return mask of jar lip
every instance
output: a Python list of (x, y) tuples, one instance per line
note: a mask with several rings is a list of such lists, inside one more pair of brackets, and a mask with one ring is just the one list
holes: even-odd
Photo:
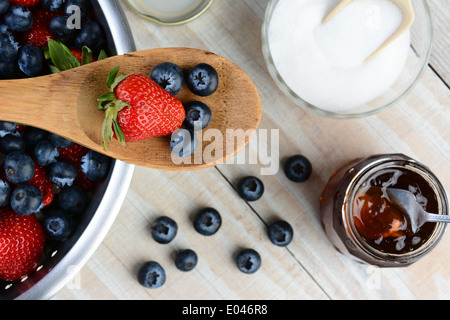
[[(390, 168), (401, 168), (414, 171), (420, 174), (435, 192), (439, 207), (439, 214), (448, 214), (448, 202), (445, 190), (436, 176), (425, 166), (419, 162), (403, 155), (386, 155), (382, 156), (378, 155), (379, 158), (359, 168), (358, 164), (352, 168), (348, 171), (355, 174), (346, 188), (342, 216), (347, 233), (349, 237), (355, 245), (375, 259), (380, 260), (387, 260), (393, 262), (398, 262), (399, 264), (406, 263), (417, 260), (432, 250), (437, 245), (444, 234), (446, 227), (446, 223), (437, 223), (429, 239), (421, 246), (417, 249), (409, 252), (399, 254), (383, 252), (369, 245), (362, 237), (356, 227), (353, 214), (353, 205), (354, 197), (364, 181), (369, 177), (379, 170)], [(364, 163), (364, 159), (359, 164)], [(353, 170), (357, 170), (356, 174)], [(370, 157), (365, 160), (370, 160)]]

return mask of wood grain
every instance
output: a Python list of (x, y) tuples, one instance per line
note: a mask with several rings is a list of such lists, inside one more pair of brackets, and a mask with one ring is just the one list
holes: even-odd
[[(435, 59), (413, 91), (390, 110), (363, 119), (341, 120), (324, 118), (305, 111), (294, 105), (277, 89), (266, 68), (261, 50), (260, 30), (268, 0), (216, 0), (205, 14), (188, 24), (175, 27), (163, 27), (141, 20), (125, 7), (138, 49), (145, 49), (163, 46), (189, 46), (213, 51), (233, 61), (249, 75), (261, 94), (263, 114), (259, 129), (280, 129), (280, 164), (291, 154), (304, 154), (313, 163), (313, 176), (306, 183), (296, 184), (288, 180), (281, 169), (276, 175), (261, 176), (262, 163), (255, 164), (223, 165), (194, 172), (164, 172), (150, 169), (138, 168), (118, 218), (102, 245), (79, 274), (79, 282), (70, 283), (54, 299), (322, 299), (326, 300), (357, 299), (450, 299), (450, 237), (448, 233), (434, 251), (416, 264), (404, 269), (378, 269), (356, 263), (335, 251), (322, 231), (319, 218), (319, 195), (332, 172), (352, 159), (378, 153), (402, 152), (429, 166), (442, 182), (446, 190), (450, 190), (450, 93), (442, 78), (448, 77), (448, 56), (441, 56), (448, 48), (448, 37), (445, 27), (449, 22), (448, 11), (433, 10), (436, 37), (446, 41), (434, 43)], [(205, 206), (215, 206), (223, 216), (223, 227), (215, 237), (205, 239), (193, 231), (191, 220), (193, 213)], [(165, 286), (157, 290), (142, 289), (135, 279), (136, 269), (144, 260), (158, 260), (166, 269), (168, 279)], [(173, 243), (163, 246), (154, 242), (148, 231), (148, 224), (161, 215), (173, 216), (179, 224), (179, 233)], [(295, 229), (294, 241), (286, 248), (275, 247), (266, 239), (267, 224), (279, 218), (289, 221)], [(237, 196), (234, 187), (240, 177), (254, 175), (261, 178), (266, 188), (263, 197), (258, 202), (246, 203)], [(232, 258), (238, 248), (252, 247), (262, 255), (262, 269), (250, 276), (239, 273)], [(188, 246), (198, 252), (200, 258), (198, 266), (189, 274), (178, 272), (173, 263), (173, 250)], [(262, 151), (250, 145), (244, 149), (247, 154), (256, 155)]]

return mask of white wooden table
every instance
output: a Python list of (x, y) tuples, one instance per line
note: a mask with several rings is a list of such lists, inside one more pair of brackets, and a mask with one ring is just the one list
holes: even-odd
[[(439, 178), (446, 189), (450, 191), (450, 61), (449, 18), (450, 0), (431, 0), (435, 32), (433, 55), (429, 66), (416, 88), (396, 106), (378, 115), (356, 120), (334, 120), (315, 115), (294, 105), (278, 90), (266, 69), (261, 49), (261, 26), (268, 0), (216, 0), (208, 11), (196, 20), (182, 26), (164, 27), (142, 20), (124, 6), (138, 50), (161, 47), (184, 46), (209, 50), (225, 57), (239, 65), (254, 81), (260, 93), (264, 112), (260, 129), (280, 129), (280, 160), (295, 154), (303, 154), (311, 160), (314, 172), (309, 182), (298, 184), (289, 181), (281, 169), (276, 175), (260, 176), (262, 164), (226, 164), (195, 172), (165, 172), (137, 167), (129, 192), (118, 217), (103, 243), (81, 271), (54, 299), (450, 299), (450, 236), (448, 232), (438, 247), (421, 261), (405, 269), (378, 269), (357, 264), (335, 251), (322, 231), (319, 216), (319, 197), (326, 182), (333, 171), (350, 160), (378, 153), (404, 153), (426, 164)], [(217, 234), (208, 239), (200, 235), (192, 228), (192, 215), (205, 206), (216, 208), (222, 214), (223, 226)], [(137, 268), (147, 260), (156, 260), (166, 269), (167, 281), (162, 288), (154, 290), (144, 289), (136, 280)], [(178, 223), (179, 231), (174, 241), (167, 245), (158, 244), (150, 236), (150, 223), (161, 215), (171, 216)], [(265, 194), (258, 202), (247, 203), (240, 199), (234, 188), (237, 180), (246, 175), (259, 176), (265, 184)], [(275, 247), (267, 238), (267, 224), (279, 218), (289, 221), (295, 229), (294, 241), (286, 248)], [(234, 257), (239, 248), (257, 249), (262, 258), (262, 268), (253, 275), (242, 274), (235, 266)], [(199, 262), (194, 271), (186, 273), (176, 270), (172, 253), (181, 248), (192, 248), (199, 256)], [(245, 150), (253, 154), (257, 150)]]

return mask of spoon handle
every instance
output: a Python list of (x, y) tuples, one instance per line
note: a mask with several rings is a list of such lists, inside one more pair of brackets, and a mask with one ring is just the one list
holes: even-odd
[(427, 217), (427, 221), (430, 222), (439, 222), (450, 223), (450, 215), (431, 214), (428, 214)]

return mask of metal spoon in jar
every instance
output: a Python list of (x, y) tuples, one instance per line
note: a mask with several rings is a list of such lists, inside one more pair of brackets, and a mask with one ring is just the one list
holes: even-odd
[(418, 203), (414, 194), (406, 190), (391, 188), (387, 188), (382, 190), (384, 190), (389, 198), (388, 200), (393, 204), (397, 206), (399, 209), (403, 209), (405, 213), (409, 216), (411, 223), (411, 228), (413, 232), (416, 232), (421, 226), (427, 222), (437, 222), (450, 223), (450, 215), (433, 214), (425, 211)]

